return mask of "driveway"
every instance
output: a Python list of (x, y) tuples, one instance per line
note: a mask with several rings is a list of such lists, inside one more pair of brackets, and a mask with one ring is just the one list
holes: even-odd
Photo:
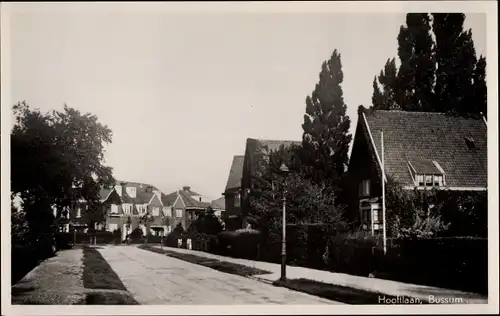
[(189, 263), (184, 261), (148, 251), (132, 246), (106, 246), (99, 250), (130, 292), (139, 303), (156, 305), (167, 304), (177, 305), (194, 304), (220, 305), (225, 304), (303, 304), (341, 304), (335, 302), (298, 292), (274, 286), (239, 276), (224, 273), (202, 266)]

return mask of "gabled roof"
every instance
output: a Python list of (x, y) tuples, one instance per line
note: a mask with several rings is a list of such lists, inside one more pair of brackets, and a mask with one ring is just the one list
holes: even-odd
[[(381, 152), (381, 132), (383, 132), (384, 142), (385, 173), (404, 185), (410, 186), (414, 185), (409, 169), (408, 161), (418, 174), (433, 173), (440, 173), (440, 168), (445, 172), (446, 187), (459, 188), (487, 188), (487, 127), (483, 119), (478, 118), (454, 116), (442, 113), (395, 111), (373, 111), (360, 114), (358, 124), (365, 124), (367, 128), (361, 130), (367, 131), (368, 143), (375, 147), (379, 158), (382, 159)], [(473, 141), (474, 148), (470, 148), (467, 143), (467, 138)]]
[(210, 207), (215, 210), (225, 210), (225, 198), (223, 197), (221, 197), (217, 199), (212, 201), (210, 204)]
[(256, 139), (248, 138), (247, 141), (247, 150), (249, 146), (249, 145), (254, 148), (253, 151), (262, 153), (267, 154), (271, 152), (271, 151), (275, 151), (279, 149), (282, 144), (286, 147), (293, 145), (299, 145), (303, 142), (299, 141), (283, 140), (276, 140)]
[(162, 202), (164, 206), (173, 206), (177, 199), (178, 198), (182, 199), (183, 203), (187, 209), (191, 208), (200, 209), (205, 209), (211, 204), (207, 202), (198, 201), (200, 200), (194, 197), (202, 196), (198, 193), (186, 188), (185, 186), (182, 190), (175, 191), (171, 193), (167, 194), (162, 194)]
[[(144, 183), (125, 181), (116, 181), (116, 185), (122, 185), (123, 182), (122, 194), (121, 198), (123, 203), (146, 204), (150, 201), (152, 197), (158, 189), (150, 184)], [(133, 199), (126, 191), (126, 187), (136, 187), (136, 195)]]
[(226, 191), (233, 189), (236, 189), (241, 187), (241, 181), (243, 170), (244, 160), (244, 156), (243, 156), (238, 155), (233, 157), (233, 159), (227, 182), (225, 190)]
[(184, 190), (179, 190), (178, 193), (182, 199), (187, 209), (188, 208), (206, 208), (211, 204), (206, 202), (202, 202), (192, 197), (195, 196), (199, 196), (199, 194), (198, 193), (192, 194), (195, 192)]
[(172, 206), (175, 202), (178, 196), (177, 192), (173, 192), (169, 194), (166, 194), (162, 193), (161, 196), (161, 200), (164, 206)]

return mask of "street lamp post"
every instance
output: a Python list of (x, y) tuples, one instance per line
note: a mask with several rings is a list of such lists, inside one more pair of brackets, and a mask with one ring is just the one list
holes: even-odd
[(282, 162), (280, 169), (281, 173), (284, 175), (283, 188), (283, 210), (282, 221), (283, 219), (282, 228), (282, 241), (281, 262), (281, 276), (280, 280), (285, 282), (286, 278), (286, 178), (287, 174), (289, 171), (288, 167), (283, 163)]
[(149, 230), (149, 224), (152, 218), (152, 215), (149, 213), (147, 213), (145, 217), (145, 223), (146, 231), (145, 238), (146, 236), (145, 244), (148, 245), (148, 239), (150, 231)]

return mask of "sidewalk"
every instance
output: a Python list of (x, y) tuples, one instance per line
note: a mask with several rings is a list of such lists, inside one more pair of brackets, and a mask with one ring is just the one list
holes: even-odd
[[(429, 301), (430, 296), (441, 298), (445, 297), (454, 299), (461, 298), (473, 304), (488, 304), (488, 298), (475, 293), (470, 293), (421, 285), (411, 284), (388, 280), (364, 277), (345, 274), (292, 266), (287, 266), (287, 277), (291, 279), (298, 279), (302, 278), (327, 283), (373, 292), (378, 292), (382, 294), (394, 296), (419, 298), (423, 301)], [(264, 270), (272, 272), (270, 274), (253, 276), (252, 278), (265, 282), (273, 282), (279, 279), (281, 268), (278, 264), (226, 257), (198, 251), (168, 247), (163, 246), (164, 249), (181, 253), (187, 253), (228, 262), (235, 263)], [(156, 245), (152, 247), (160, 248), (162, 246)]]

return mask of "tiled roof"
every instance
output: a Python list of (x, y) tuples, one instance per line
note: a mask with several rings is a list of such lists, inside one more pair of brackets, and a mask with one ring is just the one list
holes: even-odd
[(105, 200), (108, 196), (112, 189), (110, 188), (101, 188), (100, 191), (100, 199), (101, 201)]
[(274, 151), (279, 149), (282, 144), (286, 147), (293, 145), (299, 145), (303, 142), (299, 141), (281, 140), (274, 140), (256, 139), (252, 139), (250, 138), (246, 141), (253, 141), (257, 143), (261, 146), (261, 148), (265, 153), (269, 153), (270, 151)]
[(214, 209), (220, 210), (224, 210), (225, 208), (225, 201), (224, 197), (220, 197), (220, 198), (215, 200), (210, 203), (210, 206)]
[(171, 206), (176, 202), (178, 195), (182, 200), (187, 208), (206, 208), (211, 204), (207, 202), (202, 202), (194, 197), (201, 196), (199, 193), (190, 190), (186, 190), (182, 189), (182, 190), (175, 191), (169, 194), (162, 194), (162, 202), (164, 206)]
[[(123, 183), (122, 194), (121, 198), (123, 203), (147, 204), (151, 199), (154, 194), (154, 191), (158, 189), (150, 184), (134, 182), (126, 181), (116, 181), (117, 184), (120, 185)], [(136, 198), (131, 198), (126, 191), (126, 187), (136, 187)]]
[(196, 208), (207, 208), (210, 204), (211, 203), (203, 202), (199, 201), (192, 197), (193, 196), (200, 195), (198, 194), (191, 194), (194, 192), (183, 190), (179, 190), (178, 192), (182, 199), (187, 209), (191, 207)]
[(225, 191), (232, 189), (235, 189), (241, 187), (241, 181), (243, 169), (244, 161), (244, 156), (234, 156), (228, 178), (226, 186)]
[[(445, 172), (446, 186), (451, 187), (487, 187), (487, 128), (483, 119), (454, 116), (442, 113), (391, 111), (375, 111), (365, 114), (367, 123), (380, 159), (381, 159), (381, 132), (383, 131), (384, 138), (385, 172), (404, 185), (414, 185), (408, 167), (408, 160), (418, 173), (435, 172), (439, 170), (432, 161), (436, 161)], [(470, 149), (466, 142), (465, 138), (471, 138), (476, 148)]]
[(163, 192), (161, 195), (161, 200), (164, 206), (172, 206), (177, 198), (178, 195), (177, 192), (173, 192), (169, 194), (165, 194)]

